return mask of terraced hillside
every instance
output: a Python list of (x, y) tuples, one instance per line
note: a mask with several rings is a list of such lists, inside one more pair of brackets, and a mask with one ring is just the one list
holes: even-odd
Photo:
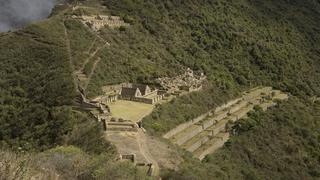
[[(222, 148), (207, 156), (202, 162), (192, 157), (191, 153), (178, 149), (183, 158), (182, 164), (175, 168), (162, 168), (160, 174), (163, 179), (209, 179), (213, 177), (219, 179), (316, 179), (320, 178), (319, 165), (320, 134), (319, 115), (320, 80), (320, 33), (319, 27), (320, 6), (319, 1), (311, 0), (270, 1), (256, 0), (217, 0), (213, 1), (201, 0), (80, 0), (73, 0), (63, 5), (57, 5), (49, 19), (28, 26), (17, 31), (0, 34), (0, 146), (7, 151), (15, 152), (17, 159), (30, 157), (39, 162), (39, 166), (26, 165), (41, 171), (41, 162), (51, 162), (45, 174), (52, 172), (66, 179), (99, 179), (115, 178), (130, 179), (139, 178), (143, 180), (146, 176), (129, 163), (115, 161), (117, 154), (115, 147), (103, 140), (102, 127), (83, 109), (79, 108), (79, 101), (101, 95), (103, 86), (128, 82), (154, 85), (158, 77), (173, 77), (183, 72), (188, 68), (205, 74), (207, 78), (202, 91), (191, 93), (177, 98), (168, 103), (157, 105), (152, 113), (143, 119), (143, 125), (149, 133), (159, 137), (180, 124), (185, 123), (242, 95), (241, 92), (257, 86), (269, 86), (292, 95), (288, 102), (282, 102), (265, 112), (258, 108), (249, 113), (248, 117), (235, 122), (230, 139)], [(91, 31), (90, 25), (82, 23), (78, 16), (118, 16), (127, 25), (113, 27), (103, 26), (100, 30)], [(194, 137), (207, 141), (208, 133), (199, 129), (198, 133), (185, 139), (176, 138), (185, 148), (195, 152), (197, 148), (191, 146)], [(43, 161), (31, 152), (50, 158)], [(216, 124), (223, 130), (226, 120)], [(198, 128), (203, 125), (192, 124), (190, 127)], [(200, 121), (211, 126), (211, 121)], [(63, 162), (65, 169), (57, 168)], [(0, 158), (11, 161), (15, 158)], [(65, 161), (55, 159), (62, 156)]]
[(232, 124), (238, 120), (246, 117), (249, 112), (258, 107), (265, 111), (270, 107), (275, 105), (274, 101), (287, 99), (289, 97), (287, 95), (278, 91), (273, 90), (269, 87), (262, 88), (260, 87), (251, 90), (243, 94), (242, 97), (235, 100), (229, 102), (224, 105), (217, 108), (212, 112), (207, 113), (195, 119), (190, 122), (182, 124), (165, 134), (164, 137), (170, 139), (173, 143), (177, 144), (188, 151), (194, 153), (195, 157), (197, 157), (201, 160), (207, 155), (213, 152), (217, 149), (223, 146), (225, 142), (229, 139), (229, 132), (228, 127), (231, 128)]

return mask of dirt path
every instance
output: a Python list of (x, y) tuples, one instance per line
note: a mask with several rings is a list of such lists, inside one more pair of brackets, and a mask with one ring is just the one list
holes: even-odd
[(107, 131), (105, 134), (105, 138), (114, 145), (117, 149), (118, 153), (122, 155), (131, 154), (136, 154), (136, 163), (151, 163), (153, 168), (152, 177), (159, 177), (160, 173), (160, 168), (175, 170), (178, 170), (179, 164), (184, 161), (175, 147), (168, 145), (166, 141), (162, 141), (158, 138), (150, 136), (140, 129), (136, 132), (124, 131), (118, 130), (120, 131)]
[[(108, 45), (110, 44), (106, 42), (103, 46), (98, 47), (94, 52), (89, 55), (89, 56), (84, 62), (80, 70), (78, 71), (83, 72), (84, 69), (87, 63), (89, 63), (89, 62), (100, 50), (104, 48)], [(90, 52), (90, 49), (89, 50)]]
[(84, 89), (87, 89), (87, 87), (89, 84), (93, 75), (98, 63), (102, 60), (101, 59), (100, 56), (94, 63), (90, 73), (88, 77), (87, 81), (84, 87)]
[(154, 168), (154, 172), (153, 170), (152, 176), (159, 176), (159, 173), (160, 169), (158, 163), (149, 151), (146, 134), (140, 129), (138, 131), (137, 139), (141, 153), (150, 164), (151, 162)]
[[(91, 30), (89, 27), (85, 26), (89, 31), (90, 32), (95, 36), (95, 40), (96, 42), (98, 38), (99, 39), (105, 44), (99, 47), (92, 53), (89, 56), (85, 61), (82, 66), (80, 70), (78, 71), (82, 74), (85, 67), (90, 61), (91, 59), (95, 57), (98, 52), (103, 49), (107, 46), (110, 46), (110, 43), (108, 42), (97, 33)], [(89, 84), (91, 80), (91, 78), (96, 68), (98, 63), (100, 62), (101, 58), (98, 58), (94, 63), (90, 73), (87, 78), (87, 82), (85, 84), (83, 88), (85, 90)], [(88, 50), (89, 53), (93, 47), (95, 42), (94, 41)]]
[[(97, 40), (98, 39), (99, 39), (104, 42), (104, 45), (97, 47), (95, 51), (89, 55), (89, 57), (85, 60), (80, 69), (76, 71), (75, 68), (75, 67), (72, 61), (71, 48), (70, 43), (70, 39), (68, 35), (67, 29), (65, 25), (64, 20), (63, 23), (65, 37), (66, 45), (68, 56), (69, 61), (73, 77), (73, 79), (75, 86), (76, 87), (80, 86), (80, 85), (77, 80), (78, 75), (81, 75), (86, 76), (83, 72), (83, 71), (85, 67), (96, 55), (99, 51), (103, 49), (107, 46), (110, 46), (109, 42), (108, 42), (105, 40), (98, 34), (94, 32), (87, 27), (91, 33), (95, 36), (95, 38), (92, 43), (89, 47), (87, 51), (85, 51), (89, 53), (92, 49)], [(84, 87), (81, 87), (85, 90), (86, 89), (97, 66), (97, 65), (101, 59), (102, 58), (98, 58), (94, 63), (90, 73), (86, 78), (86, 79), (84, 82)], [(80, 79), (79, 79), (80, 81), (82, 80)]]
[(71, 48), (70, 43), (70, 39), (68, 34), (67, 29), (65, 25), (65, 20), (63, 20), (62, 25), (63, 25), (65, 38), (66, 48), (68, 56), (70, 67), (72, 74), (72, 75), (74, 86), (76, 89), (77, 91), (78, 84), (76, 78), (75, 69), (74, 65), (72, 61)]
[(96, 43), (97, 39), (97, 37), (95, 37), (95, 38), (92, 42), (90, 46), (87, 51), (88, 55), (92, 49), (93, 48), (95, 43)]

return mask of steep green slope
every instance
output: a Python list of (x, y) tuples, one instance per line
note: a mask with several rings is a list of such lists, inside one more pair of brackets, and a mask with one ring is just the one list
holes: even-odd
[(320, 117), (320, 103), (313, 103), (306, 101), (302, 101), (297, 98), (293, 97), (287, 102), (281, 103), (280, 105), (269, 110), (265, 113), (259, 111), (250, 114), (250, 118), (239, 122), (234, 129), (235, 134), (224, 147), (213, 154), (208, 156), (202, 163), (190, 159), (184, 162), (181, 169), (177, 172), (170, 171), (164, 174), (164, 179), (298, 179), (320, 179), (320, 139)]
[[(117, 39), (111, 40), (111, 44), (121, 47), (121, 52), (118, 48), (111, 50), (112, 56), (105, 59), (99, 64), (103, 65), (112, 62), (117, 68), (124, 67), (119, 72), (126, 72), (132, 80), (136, 80), (133, 75), (140, 74), (142, 81), (152, 79), (152, 75), (171, 74), (177, 71), (175, 64), (184, 65), (196, 70), (203, 70), (208, 76), (210, 81), (217, 82), (219, 86), (229, 89), (237, 85), (251, 86), (259, 84), (270, 85), (298, 94), (304, 94), (311, 95), (316, 93), (319, 86), (318, 74), (319, 56), (318, 48), (319, 37), (317, 24), (319, 23), (319, 3), (312, 1), (305, 2), (299, 1), (281, 2), (275, 1), (267, 3), (260, 1), (224, 1), (220, 0), (214, 1), (194, 1), (190, 0), (184, 1), (122, 1), (104, 0), (103, 3), (107, 6), (111, 13), (122, 16), (133, 24), (123, 32), (116, 31), (110, 34), (109, 30), (104, 30), (106, 37), (112, 36)], [(103, 79), (104, 75), (110, 76), (118, 71), (100, 69), (92, 82), (92, 86), (101, 81), (106, 83), (112, 82), (113, 78)], [(296, 11), (304, 16), (292, 15)], [(123, 76), (119, 81), (129, 79)], [(165, 71), (156, 67), (166, 67)]]
[[(74, 108), (74, 101), (78, 94), (73, 74), (79, 67), (86, 57), (83, 53), (95, 38), (88, 30), (82, 28), (81, 24), (70, 19), (66, 14), (70, 9), (66, 6), (56, 8), (51, 18), (42, 22), (36, 23), (17, 31), (0, 34), (0, 129), (0, 179), (54, 179), (58, 178), (67, 179), (105, 179), (109, 178), (128, 179), (146, 179), (146, 174), (137, 168), (131, 163), (116, 161), (117, 155), (115, 147), (105, 140), (101, 124), (96, 122), (87, 112), (81, 112), (78, 108)], [(96, 44), (102, 43), (98, 39)]]
[[(220, 102), (205, 101), (207, 99), (231, 96), (241, 89), (259, 85), (269, 85), (301, 97), (319, 95), (320, 91), (319, 36), (319, 25), (320, 6), (318, 2), (312, 1), (252, 1), (243, 0), (239, 1), (224, 1), (220, 0), (212, 1), (194, 1), (190, 0), (184, 1), (171, 0), (163, 1), (124, 1), (102, 0), (111, 14), (119, 15), (132, 24), (124, 31), (118, 31), (107, 29), (102, 30), (102, 35), (108, 39), (112, 45), (102, 60), (88, 88), (88, 96), (96, 95), (100, 86), (104, 84), (128, 81), (152, 82), (153, 77), (175, 74), (181, 70), (180, 65), (205, 72), (209, 81), (209, 88), (197, 95), (190, 95), (190, 97), (197, 96), (203, 101), (192, 101), (188, 98), (184, 98), (170, 104), (164, 105), (145, 121), (147, 126), (162, 133), (180, 123), (207, 111), (207, 110)], [(188, 104), (189, 106), (180, 107), (180, 104)], [(185, 113), (180, 113), (182, 108)]]
[[(266, 113), (259, 113), (242, 124), (238, 134), (218, 153), (209, 156), (203, 164), (186, 155), (186, 160), (178, 172), (167, 172), (162, 175), (167, 179), (207, 179), (215, 177), (223, 179), (257, 179), (273, 178), (311, 179), (319, 177), (318, 167), (319, 163), (319, 108), (307, 100), (313, 96), (320, 96), (320, 2), (313, 0), (268, 1), (258, 0), (162, 0), (100, 0), (106, 7), (99, 6), (98, 0), (83, 1), (85, 8), (73, 11), (71, 7), (57, 7), (49, 20), (34, 24), (16, 32), (4, 33), (0, 34), (0, 145), (11, 149), (34, 150), (43, 150), (64, 144), (77, 146), (94, 157), (106, 150), (111, 154), (109, 158), (114, 158), (113, 149), (108, 143), (101, 143), (101, 131), (93, 132), (97, 124), (84, 128), (91, 119), (85, 114), (72, 110), (72, 104), (77, 94), (76, 88), (75, 72), (79, 70), (89, 79), (85, 92), (88, 97), (94, 97), (100, 93), (103, 85), (125, 82), (133, 82), (154, 83), (154, 78), (161, 76), (175, 76), (188, 67), (198, 71), (203, 71), (208, 77), (208, 83), (203, 91), (184, 96), (164, 105), (158, 106), (154, 112), (143, 121), (149, 132), (160, 135), (180, 123), (187, 121), (236, 96), (241, 91), (258, 85), (271, 86), (294, 95), (294, 99)], [(121, 16), (131, 26), (119, 28), (104, 28), (95, 34), (77, 20), (71, 19), (74, 14), (109, 14)], [(94, 50), (103, 45), (105, 40), (111, 44), (104, 47), (91, 59), (87, 59)], [(284, 138), (275, 138), (272, 134), (276, 134)], [(88, 135), (89, 139), (80, 140)], [(68, 45), (70, 39), (70, 50)]]
[(71, 105), (72, 101), (75, 96), (74, 86), (73, 86), (70, 66), (67, 60), (67, 54), (65, 50), (65, 42), (63, 34), (63, 27), (58, 18), (52, 18), (51, 20), (36, 24), (19, 31), (0, 35), (0, 66), (1, 80), (0, 125), (1, 130), (0, 135), (0, 142), (15, 147), (20, 147), (24, 149), (31, 149), (35, 147), (45, 148), (54, 146), (55, 143), (60, 142), (62, 136), (72, 129), (73, 123), (71, 109), (64, 105)]

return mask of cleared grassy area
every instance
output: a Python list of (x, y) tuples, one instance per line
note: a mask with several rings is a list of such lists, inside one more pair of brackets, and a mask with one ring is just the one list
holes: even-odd
[(109, 105), (111, 112), (113, 117), (122, 118), (126, 120), (130, 120), (136, 122), (140, 121), (141, 119), (151, 113), (154, 107), (153, 105), (136, 102), (130, 101), (119, 100), (119, 101), (113, 103)]

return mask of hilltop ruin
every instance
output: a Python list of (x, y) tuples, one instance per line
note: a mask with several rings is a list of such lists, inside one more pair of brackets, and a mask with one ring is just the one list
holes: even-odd
[(79, 19), (82, 23), (90, 28), (95, 31), (97, 31), (105, 27), (116, 28), (124, 27), (130, 25), (126, 23), (119, 17), (117, 16), (98, 15), (95, 16), (81, 15), (83, 16), (73, 16), (74, 19)]
[(178, 76), (169, 78), (171, 77), (158, 78), (156, 81), (161, 85), (163, 89), (167, 91), (167, 93), (173, 94), (181, 92), (181, 91), (190, 92), (198, 91), (202, 89), (203, 82), (206, 80), (206, 76), (202, 73), (198, 74), (189, 68), (184, 73)]

